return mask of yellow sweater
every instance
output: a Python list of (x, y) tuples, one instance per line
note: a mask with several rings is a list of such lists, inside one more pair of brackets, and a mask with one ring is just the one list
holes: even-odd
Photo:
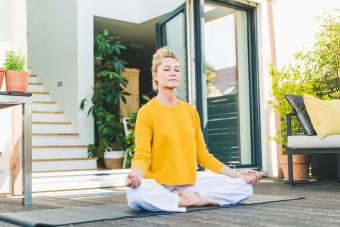
[(162, 104), (155, 98), (154, 98), (145, 105), (138, 112), (135, 130), (135, 154), (132, 163), (132, 167), (138, 167), (144, 171), (144, 178), (155, 179), (159, 184), (174, 185), (188, 185), (196, 183), (196, 173), (197, 163), (201, 166), (217, 173), (221, 170), (224, 165), (209, 153), (206, 147), (200, 126), (200, 121), (199, 116), (195, 108), (188, 103), (179, 100), (178, 105), (174, 107), (168, 107)]

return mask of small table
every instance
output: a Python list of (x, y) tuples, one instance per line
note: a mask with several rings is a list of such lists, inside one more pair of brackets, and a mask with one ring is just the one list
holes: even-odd
[(13, 92), (0, 92), (0, 107), (8, 107), (16, 105), (22, 105), (22, 122), (23, 126), (22, 141), (22, 192), (23, 196), (22, 200), (22, 204), (26, 206), (32, 205), (32, 102), (31, 93)]

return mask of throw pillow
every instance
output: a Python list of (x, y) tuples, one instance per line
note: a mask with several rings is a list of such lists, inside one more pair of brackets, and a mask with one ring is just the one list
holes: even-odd
[(302, 95), (290, 95), (286, 94), (284, 96), (288, 102), (292, 107), (295, 112), (297, 113), (297, 117), (300, 124), (305, 134), (309, 136), (316, 135), (316, 131), (314, 129), (311, 121), (306, 109), (303, 97)]
[(310, 95), (305, 95), (303, 96), (307, 111), (309, 115), (314, 128), (317, 133), (317, 135), (323, 138), (328, 135), (340, 134), (340, 100), (321, 100)]

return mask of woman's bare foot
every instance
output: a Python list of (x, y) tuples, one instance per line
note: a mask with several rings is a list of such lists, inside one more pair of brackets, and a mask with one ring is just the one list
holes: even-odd
[(211, 198), (201, 198), (198, 193), (199, 192), (193, 192), (189, 190), (179, 190), (175, 189), (170, 192), (177, 194), (180, 198), (179, 205), (179, 207), (195, 207), (212, 205), (213, 206), (219, 206), (220, 204), (218, 200)]

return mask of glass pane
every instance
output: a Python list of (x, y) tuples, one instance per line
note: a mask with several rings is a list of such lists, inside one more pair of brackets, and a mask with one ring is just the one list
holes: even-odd
[(226, 7), (209, 4), (205, 4), (204, 14), (205, 18), (205, 47), (207, 104), (208, 124), (207, 122), (208, 142), (209, 150), (219, 159), (225, 163), (230, 163), (251, 164), (252, 159), (251, 154), (250, 117), (249, 88), (248, 52), (247, 37), (247, 16), (246, 12)]
[(164, 45), (166, 45), (172, 50), (176, 53), (181, 63), (181, 69), (182, 81), (180, 85), (177, 89), (178, 95), (182, 100), (188, 101), (188, 93), (187, 64), (186, 42), (185, 27), (185, 15), (183, 11), (167, 22), (162, 29), (163, 39), (165, 41)]

